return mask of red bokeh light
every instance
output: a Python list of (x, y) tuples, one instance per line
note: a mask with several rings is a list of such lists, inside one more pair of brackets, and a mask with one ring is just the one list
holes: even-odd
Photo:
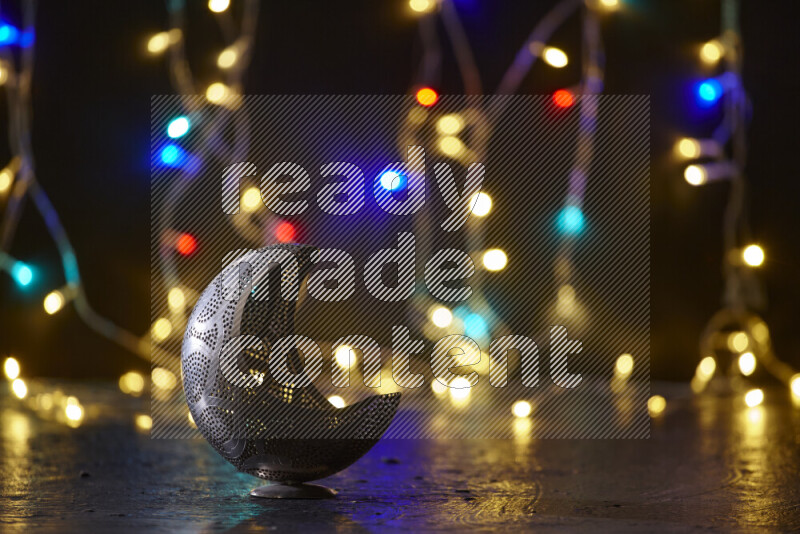
[(433, 89), (429, 87), (423, 87), (416, 92), (416, 98), (419, 104), (423, 106), (428, 107), (433, 105), (437, 102), (438, 98), (438, 93)]
[(187, 233), (183, 233), (179, 235), (176, 244), (176, 249), (180, 254), (184, 256), (188, 256), (192, 254), (196, 251), (197, 247), (197, 242), (195, 238), (191, 235)]
[(573, 105), (574, 101), (574, 97), (572, 93), (565, 89), (561, 89), (554, 92), (552, 98), (555, 105), (562, 108), (567, 108)]
[(275, 235), (278, 241), (284, 243), (289, 242), (293, 240), (295, 236), (295, 230), (294, 226), (290, 223), (286, 222), (282, 222), (278, 224), (275, 230)]

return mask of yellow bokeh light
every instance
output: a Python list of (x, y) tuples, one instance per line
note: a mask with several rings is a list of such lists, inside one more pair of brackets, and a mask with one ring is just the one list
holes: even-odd
[(618, 8), (619, 6), (619, 0), (599, 0), (599, 4), (603, 7), (609, 10), (614, 10)]
[(172, 331), (172, 323), (166, 318), (162, 317), (155, 321), (151, 329), (151, 334), (154, 341), (159, 342), (163, 341), (169, 337)]
[(527, 401), (520, 400), (514, 403), (512, 407), (512, 413), (515, 417), (519, 418), (523, 418), (527, 417), (531, 414), (532, 410), (532, 405)]
[(752, 389), (746, 393), (744, 398), (745, 402), (748, 407), (754, 407), (759, 405), (763, 402), (764, 398), (764, 392), (760, 389)]
[(751, 352), (746, 352), (741, 354), (738, 360), (738, 366), (741, 373), (745, 376), (750, 376), (755, 371), (757, 363), (754, 354)]
[(750, 266), (755, 267), (761, 266), (764, 262), (765, 256), (764, 250), (758, 245), (752, 244), (743, 249), (742, 254), (742, 258), (745, 263)]
[(219, 55), (217, 59), (217, 64), (219, 68), (226, 69), (231, 68), (236, 62), (238, 58), (238, 54), (235, 48), (229, 47), (222, 51)]
[(703, 358), (699, 364), (696, 371), (696, 376), (705, 381), (709, 380), (713, 375), (716, 369), (716, 361), (712, 356), (708, 356)]
[(242, 195), (241, 201), (242, 207), (246, 212), (253, 212), (262, 204), (261, 197), (260, 189), (257, 187), (249, 187)]
[(441, 134), (448, 135), (454, 135), (458, 133), (463, 129), (464, 124), (460, 115), (456, 114), (449, 114), (440, 118), (437, 123), (437, 129)]
[(4, 64), (0, 64), (0, 86), (5, 84), (8, 79), (9, 75), (9, 70)]
[(471, 384), (467, 378), (458, 376), (450, 382), (449, 387), (450, 396), (454, 400), (465, 400), (470, 396)]
[(769, 339), (769, 330), (766, 324), (762, 321), (757, 321), (750, 329), (752, 336), (760, 343), (766, 343)]
[(445, 136), (440, 140), (439, 145), (441, 152), (447, 155), (452, 156), (456, 156), (462, 153), (465, 148), (463, 142), (455, 136)]
[(340, 368), (345, 369), (355, 365), (356, 361), (356, 357), (352, 347), (348, 345), (341, 345), (334, 351), (334, 358), (336, 363)]
[(659, 395), (654, 395), (648, 399), (647, 405), (648, 411), (651, 417), (656, 417), (660, 415), (665, 410), (666, 406), (666, 401), (664, 397)]
[(14, 175), (12, 171), (7, 168), (5, 168), (0, 171), (0, 193), (3, 193), (9, 189), (12, 183)]
[(702, 45), (700, 52), (700, 57), (703, 62), (712, 65), (717, 63), (722, 57), (724, 53), (724, 48), (722, 44), (719, 40), (714, 39)]
[(414, 11), (420, 13), (425, 13), (431, 11), (435, 5), (435, 0), (409, 0), (409, 7)]
[(800, 398), (800, 373), (793, 375), (790, 381), (790, 387), (792, 394), (796, 397)]
[(46, 312), (51, 315), (56, 313), (61, 310), (64, 305), (65, 301), (64, 295), (58, 290), (54, 290), (48, 294), (45, 298), (43, 302), (43, 307)]
[(347, 405), (346, 404), (345, 400), (340, 396), (336, 395), (332, 395), (332, 396), (327, 397), (327, 399), (334, 407), (339, 408), (343, 408)]
[(575, 303), (576, 298), (576, 294), (574, 289), (571, 285), (565, 284), (560, 287), (557, 295), (559, 303), (566, 305), (571, 305)]
[(152, 383), (157, 387), (166, 390), (172, 390), (177, 386), (178, 380), (174, 373), (162, 367), (158, 367), (152, 370), (151, 377)]
[(544, 48), (542, 55), (543, 60), (552, 67), (559, 68), (565, 67), (568, 63), (568, 58), (565, 52), (557, 48), (548, 46)]
[(749, 339), (746, 333), (741, 331), (736, 331), (730, 333), (727, 338), (727, 344), (729, 349), (733, 352), (740, 353), (745, 351), (748, 347), (749, 343)]
[(490, 249), (484, 253), (482, 261), (485, 268), (490, 271), (498, 271), (503, 269), (506, 267), (508, 259), (504, 251), (500, 249)]
[(432, 310), (431, 315), (431, 320), (435, 326), (441, 328), (445, 328), (449, 327), (452, 323), (453, 317), (452, 313), (447, 307), (437, 306)]
[(447, 393), (448, 389), (447, 385), (443, 383), (438, 379), (434, 378), (431, 384), (431, 388), (435, 395), (443, 395)]
[(215, 82), (208, 86), (206, 93), (206, 97), (209, 102), (214, 103), (219, 103), (228, 96), (229, 92), (229, 88), (224, 84), (220, 82)]
[(169, 32), (158, 32), (149, 38), (147, 45), (147, 50), (152, 54), (158, 54), (163, 52), (167, 49), (171, 42), (170, 36)]
[(19, 377), (21, 369), (19, 363), (16, 359), (12, 357), (7, 357), (4, 363), (4, 371), (5, 375), (8, 380), (13, 380)]
[(472, 207), (472, 214), (473, 214), (479, 217), (484, 217), (490, 213), (492, 206), (492, 199), (485, 193), (480, 192), (473, 195), (470, 199), (470, 204)]
[(136, 427), (142, 430), (151, 430), (153, 422), (151, 417), (147, 415), (143, 414), (138, 414), (135, 418)]
[(615, 366), (615, 370), (616, 374), (622, 377), (626, 377), (631, 374), (634, 366), (634, 360), (632, 355), (626, 353), (621, 355), (617, 358)]
[(696, 158), (700, 155), (701, 151), (700, 143), (697, 140), (689, 138), (683, 138), (678, 141), (676, 146), (676, 150), (682, 157), (690, 159), (692, 158)]
[(17, 398), (22, 399), (26, 397), (28, 390), (24, 380), (20, 378), (15, 378), (12, 383), (12, 391)]
[(66, 405), (65, 410), (65, 414), (68, 420), (76, 422), (81, 421), (84, 415), (84, 411), (83, 408), (74, 397), (70, 397), (70, 402)]
[(142, 393), (145, 384), (143, 376), (139, 373), (134, 371), (130, 371), (122, 375), (119, 380), (119, 388), (123, 393), (137, 396)]
[(209, 0), (208, 5), (209, 10), (215, 13), (220, 13), (225, 11), (229, 8), (230, 4), (230, 0)]
[(170, 308), (174, 311), (178, 311), (183, 309), (185, 304), (185, 295), (182, 289), (178, 287), (172, 287), (168, 293), (168, 303)]
[(690, 165), (686, 167), (684, 173), (684, 177), (687, 183), (694, 186), (697, 186), (705, 184), (707, 180), (707, 172), (702, 166), (698, 165)]

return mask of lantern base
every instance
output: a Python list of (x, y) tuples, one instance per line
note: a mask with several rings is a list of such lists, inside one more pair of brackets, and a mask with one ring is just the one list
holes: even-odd
[(262, 498), (281, 499), (325, 499), (334, 498), (337, 493), (335, 490), (319, 485), (313, 484), (291, 484), (275, 482), (254, 489), (250, 492), (250, 496)]

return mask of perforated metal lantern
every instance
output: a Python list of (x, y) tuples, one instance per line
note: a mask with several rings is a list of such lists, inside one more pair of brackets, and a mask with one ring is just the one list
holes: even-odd
[[(245, 253), (230, 263), (203, 292), (189, 318), (182, 346), (182, 372), (185, 395), (192, 416), (199, 430), (219, 454), (241, 471), (275, 483), (252, 491), (252, 495), (275, 497), (320, 497), (329, 495), (327, 489), (300, 483), (326, 477), (343, 469), (365, 454), (380, 438), (391, 422), (399, 403), (399, 394), (379, 395), (345, 408), (335, 408), (312, 384), (301, 387), (283, 384), (272, 377), (268, 365), (268, 349), (281, 338), (294, 334), (295, 295), (312, 264), (313, 247), (298, 245), (276, 245)], [(291, 351), (286, 358), (287, 369), (293, 373), (302, 372), (303, 365), (298, 351)]]

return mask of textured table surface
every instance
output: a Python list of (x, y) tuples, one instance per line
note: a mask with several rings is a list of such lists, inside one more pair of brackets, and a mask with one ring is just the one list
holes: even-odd
[(616, 531), (767, 530), (800, 531), (800, 411), (782, 390), (768, 391), (765, 405), (748, 410), (738, 397), (691, 397), (684, 386), (656, 384), (669, 400), (667, 411), (652, 423), (650, 440), (384, 440), (352, 467), (322, 482), (341, 491), (336, 499), (325, 501), (270, 501), (248, 497), (248, 490), (260, 484), (256, 478), (237, 473), (203, 441), (153, 440), (133, 424), (134, 414), (147, 411), (148, 401), (123, 396), (107, 384), (63, 384), (89, 406), (93, 400), (106, 409), (77, 428), (41, 418), (9, 395), (0, 396), (3, 453), (0, 462), (0, 531), (117, 532), (308, 531), (410, 529), (424, 531), (443, 529), (535, 528), (539, 531), (586, 528)]

